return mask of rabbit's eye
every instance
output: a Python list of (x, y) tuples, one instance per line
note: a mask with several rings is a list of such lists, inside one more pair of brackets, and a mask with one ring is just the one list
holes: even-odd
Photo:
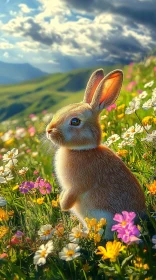
[(79, 126), (81, 122), (81, 120), (77, 118), (72, 118), (70, 124), (70, 125), (75, 126)]

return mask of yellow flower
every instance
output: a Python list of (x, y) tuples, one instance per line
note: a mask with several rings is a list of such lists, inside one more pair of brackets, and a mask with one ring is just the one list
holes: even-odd
[(148, 185), (147, 184), (147, 188), (149, 189), (149, 191), (152, 195), (156, 195), (156, 180), (154, 180), (154, 182)]
[(151, 116), (147, 116), (142, 119), (142, 124), (146, 126), (146, 125), (151, 124), (153, 117)]
[(133, 97), (137, 96), (137, 93), (133, 92), (132, 95)]
[(154, 118), (153, 119), (153, 123), (156, 124), (156, 117)]
[(44, 197), (40, 198), (39, 198), (36, 200), (37, 204), (41, 205), (41, 203), (42, 205), (44, 201)]
[(7, 221), (8, 220), (8, 216), (7, 212), (0, 208), (0, 222), (3, 221)]
[(88, 263), (87, 263), (83, 265), (82, 269), (86, 272), (88, 272), (90, 269), (91, 268)]
[(4, 237), (2, 236), (5, 236), (9, 229), (8, 227), (4, 226), (0, 226), (0, 239)]
[(19, 185), (15, 185), (12, 189), (14, 191), (18, 189), (19, 187)]
[(106, 132), (102, 132), (102, 138), (103, 138), (108, 135), (107, 134)]
[(139, 257), (137, 257), (135, 261), (134, 259), (134, 266), (137, 268), (141, 269), (148, 270), (149, 268), (148, 264), (144, 264), (142, 259)]
[(95, 244), (101, 241), (101, 235), (99, 233), (95, 233), (97, 234), (94, 234), (94, 242)]
[(14, 210), (12, 210), (8, 212), (8, 215), (11, 217), (13, 217), (14, 213)]
[(117, 107), (117, 111), (124, 110), (124, 109), (126, 105), (124, 104), (122, 104)]
[(52, 200), (52, 207), (58, 207), (59, 202), (57, 201), (59, 200)]
[(105, 248), (102, 246), (98, 246), (98, 248), (99, 252), (95, 253), (98, 255), (102, 255), (102, 259), (104, 260), (106, 259), (110, 259), (110, 261), (115, 262), (121, 250), (123, 250), (124, 246), (122, 246), (122, 243), (118, 241), (114, 240), (113, 242), (109, 241), (106, 244), (106, 248)]
[(4, 133), (2, 132), (0, 132), (0, 137), (3, 136)]
[(120, 119), (124, 117), (124, 113), (117, 115), (117, 118)]
[(103, 124), (101, 124), (101, 129), (102, 131), (105, 127), (105, 125)]
[(11, 138), (5, 142), (5, 146), (9, 146), (10, 145), (14, 142), (14, 138)]
[(121, 157), (126, 157), (126, 156), (128, 153), (128, 151), (123, 149), (124, 150), (118, 150), (117, 155)]

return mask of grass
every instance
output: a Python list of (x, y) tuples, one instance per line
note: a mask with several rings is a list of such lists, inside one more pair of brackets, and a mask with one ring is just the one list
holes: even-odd
[[(105, 223), (104, 219), (100, 224), (94, 218), (88, 221), (89, 232), (83, 232), (76, 217), (67, 212), (62, 212), (59, 205), (59, 186), (54, 174), (53, 159), (54, 151), (49, 143), (43, 137), (48, 116), (41, 112), (42, 107), (35, 95), (37, 81), (13, 87), (13, 94), (20, 94), (20, 100), (25, 97), (25, 91), (33, 92), (33, 100), (29, 110), (15, 116), (15, 119), (9, 119), (0, 123), (0, 206), (0, 279), (17, 280), (39, 279), (52, 280), (86, 279), (90, 280), (101, 279), (128, 279), (135, 280), (144, 279), (148, 280), (155, 279), (156, 271), (155, 259), (156, 253), (154, 246), (155, 242), (153, 237), (156, 233), (156, 222), (155, 218), (156, 202), (155, 197), (156, 193), (155, 162), (155, 140), (147, 140), (154, 134), (156, 121), (154, 108), (150, 107), (146, 110), (142, 109), (143, 104), (150, 99), (156, 87), (155, 83), (145, 89), (143, 85), (155, 79), (155, 63), (152, 59), (147, 67), (142, 63), (138, 65), (132, 64), (124, 68), (124, 84), (119, 98), (117, 102), (117, 107), (109, 111), (103, 111), (101, 117), (101, 125), (103, 140), (114, 152), (118, 154), (138, 179), (145, 193), (148, 219), (140, 222), (138, 227), (139, 233), (139, 242), (125, 243), (123, 239), (117, 237), (117, 231), (114, 235), (114, 241), (108, 242), (104, 239)], [(83, 94), (81, 90), (76, 90), (73, 94), (64, 88), (57, 97), (52, 109), (56, 110), (69, 103), (80, 101)], [(141, 102), (137, 111), (130, 114), (125, 114), (130, 101), (139, 96), (141, 91), (147, 91), (147, 95)], [(137, 124), (142, 126), (142, 132), (136, 133), (128, 139), (126, 144), (122, 142), (126, 139), (122, 134)], [(53, 85), (63, 87), (68, 79), (66, 74), (54, 75)], [(50, 94), (51, 81), (52, 77), (39, 81), (38, 88), (44, 85), (44, 93)], [(38, 182), (39, 175), (43, 179), (42, 183), (46, 186), (46, 193), (39, 187), (29, 189), (30, 182)], [(18, 160), (13, 162), (12, 168), (8, 166), (9, 159), (4, 161), (6, 153), (14, 148), (14, 157)], [(27, 186), (29, 190), (26, 194), (21, 192), (22, 182), (29, 182)], [(40, 247), (41, 265), (35, 265), (35, 258)], [(121, 137), (115, 142), (111, 143), (110, 138), (113, 134), (117, 134)], [(27, 117), (25, 114), (34, 113), (38, 106), (39, 115)], [(6, 95), (11, 96), (11, 87), (5, 87)], [(76, 243), (71, 240), (71, 235), (75, 233)], [(47, 248), (43, 246), (49, 246), (49, 255), (44, 255)], [(11, 171), (4, 173), (2, 169), (7, 167)], [(73, 256), (73, 260), (67, 261), (67, 256)], [(64, 253), (66, 260), (61, 260)], [(43, 101), (48, 103), (49, 97)], [(63, 250), (66, 246), (66, 256)], [(1, 94), (5, 92), (1, 88)], [(9, 178), (9, 172), (13, 178)], [(79, 256), (75, 255), (78, 250)]]

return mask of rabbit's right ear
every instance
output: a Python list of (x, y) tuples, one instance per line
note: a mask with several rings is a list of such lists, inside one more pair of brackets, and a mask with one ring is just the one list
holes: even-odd
[(91, 102), (96, 89), (100, 82), (104, 77), (104, 73), (103, 69), (99, 69), (92, 73), (92, 74), (87, 84), (87, 85), (84, 96), (83, 102), (88, 103), (90, 104)]

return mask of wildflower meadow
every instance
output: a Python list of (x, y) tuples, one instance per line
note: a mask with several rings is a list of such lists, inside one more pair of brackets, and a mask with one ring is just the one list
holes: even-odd
[(25, 118), (14, 118), (6, 120), (0, 123), (0, 279), (19, 280), (37, 279), (46, 280), (74, 280), (83, 279), (87, 280), (106, 279), (129, 279), (133, 280), (142, 279), (147, 280), (156, 279), (156, 167), (155, 163), (156, 137), (156, 61), (149, 61), (147, 65), (132, 63), (124, 69), (124, 82), (118, 101), (101, 113), (102, 143), (112, 149), (125, 163), (137, 178), (143, 189), (146, 197), (147, 219), (136, 222), (136, 213), (123, 211), (115, 214), (113, 219), (115, 223), (112, 228), (115, 237), (111, 240), (105, 240), (105, 230), (107, 222), (104, 218), (98, 221), (94, 217), (90, 219), (86, 217), (88, 229), (84, 229), (76, 217), (69, 212), (60, 211), (59, 198), (59, 187), (53, 166), (53, 157), (55, 149), (45, 135), (45, 128), (54, 113), (49, 110), (37, 115), (33, 113)]

